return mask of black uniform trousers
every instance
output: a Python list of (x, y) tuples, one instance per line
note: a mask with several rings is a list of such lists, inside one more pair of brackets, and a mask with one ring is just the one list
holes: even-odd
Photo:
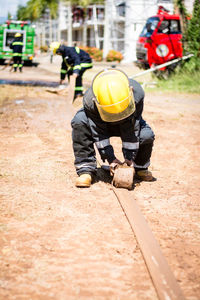
[[(85, 71), (93, 67), (86, 67), (88, 68), (82, 67), (76, 79), (75, 86), (74, 95), (74, 99), (79, 95), (83, 96), (83, 87), (82, 78)], [(73, 73), (73, 69), (72, 68), (70, 69), (66, 72), (66, 74), (62, 73), (61, 78), (63, 80), (65, 79), (65, 75), (67, 74), (68, 80), (69, 81), (70, 81), (70, 77)], [(62, 69), (64, 69), (63, 66)]]
[(22, 56), (20, 55), (14, 55), (13, 58), (13, 63), (14, 71), (18, 71), (17, 70), (18, 67), (21, 73), (23, 65), (22, 62)]
[[(75, 158), (74, 162), (77, 174), (80, 175), (84, 173), (95, 174), (97, 170), (96, 155), (94, 146), (94, 142), (89, 124), (88, 118), (83, 108), (76, 113), (71, 123), (72, 127), (72, 133), (73, 149)], [(139, 149), (137, 153), (136, 157), (134, 161), (134, 166), (136, 170), (140, 170), (147, 169), (150, 164), (150, 159), (152, 151), (154, 139), (155, 137), (153, 132), (149, 125), (142, 118), (140, 122), (139, 145)], [(112, 132), (112, 128), (109, 132), (109, 137), (115, 136), (119, 136), (116, 132)]]

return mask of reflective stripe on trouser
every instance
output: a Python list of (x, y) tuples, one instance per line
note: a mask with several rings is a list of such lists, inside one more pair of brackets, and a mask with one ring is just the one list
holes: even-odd
[(77, 86), (75, 87), (75, 91), (79, 92), (78, 91), (82, 92), (83, 90), (83, 86)]
[(64, 74), (68, 73), (67, 72), (67, 70), (61, 69), (61, 71), (60, 72)]
[(94, 147), (94, 143), (88, 120), (86, 115), (83, 109), (80, 109), (76, 114), (72, 120), (71, 124), (72, 128), (72, 134), (73, 148), (75, 159), (74, 164), (78, 175), (85, 173), (95, 174), (97, 170), (96, 156)]
[(141, 129), (140, 128), (139, 143), (139, 149), (136, 156), (134, 163), (134, 167), (137, 169), (146, 169), (148, 168), (150, 164), (150, 160), (155, 136), (152, 130), (148, 124), (142, 119), (140, 123)]
[(89, 67), (85, 68), (87, 67), (82, 67), (78, 76), (76, 79), (75, 89), (74, 96), (75, 99), (76, 95), (77, 95), (83, 92), (82, 79), (83, 73), (88, 69), (92, 67)]
[(14, 61), (13, 66), (15, 68), (19, 67), (22, 68), (23, 64), (22, 63), (22, 57), (20, 56), (14, 56), (13, 59), (13, 63)]
[(21, 58), (22, 54), (23, 53), (13, 53), (13, 57), (16, 56), (20, 56)]

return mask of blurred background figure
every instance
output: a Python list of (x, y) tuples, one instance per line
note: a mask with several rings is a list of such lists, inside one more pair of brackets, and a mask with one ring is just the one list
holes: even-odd
[(58, 42), (53, 42), (50, 46), (50, 48), (53, 52), (54, 56), (56, 54), (61, 55), (63, 60), (62, 61), (60, 75), (60, 84), (64, 84), (63, 83), (67, 74), (70, 85), (73, 85), (73, 91), (74, 93), (73, 100), (80, 96), (83, 96), (83, 92), (82, 77), (85, 71), (88, 69), (92, 68), (92, 60), (89, 54), (83, 50), (76, 46), (74, 47), (69, 47), (62, 44)]
[(16, 32), (15, 37), (10, 47), (13, 51), (13, 64), (14, 72), (16, 72), (19, 67), (19, 71), (22, 72), (23, 65), (22, 60), (22, 56), (23, 44), (22, 37), (21, 33), (17, 33)]

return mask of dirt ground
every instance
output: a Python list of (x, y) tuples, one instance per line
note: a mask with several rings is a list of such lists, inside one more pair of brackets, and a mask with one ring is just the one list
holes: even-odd
[[(60, 95), (47, 92), (45, 87), (32, 87), (0, 85), (0, 239), (0, 299), (10, 299), (72, 300), (77, 299), (108, 300), (137, 300), (158, 299), (136, 240), (128, 222), (113, 192), (110, 184), (100, 169), (95, 183), (88, 189), (79, 189), (74, 186), (76, 175), (73, 163), (74, 159), (72, 147), (70, 122), (75, 112), (81, 106), (76, 101), (74, 106), (67, 102), (65, 93)], [(186, 298), (192, 300), (200, 300), (200, 204), (199, 200), (200, 188), (200, 95), (170, 94), (146, 91), (144, 117), (154, 130), (156, 138), (152, 156), (150, 169), (157, 180), (153, 182), (142, 182), (129, 192), (138, 204), (162, 250)], [(58, 70), (39, 67), (35, 68), (25, 68), (22, 74), (9, 73), (8, 68), (0, 72), (0, 78), (24, 79), (59, 80)], [(112, 140), (117, 156), (121, 159), (121, 142), (117, 138)]]

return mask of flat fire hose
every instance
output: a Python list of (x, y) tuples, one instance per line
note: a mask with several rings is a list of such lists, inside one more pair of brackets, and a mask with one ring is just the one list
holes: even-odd
[(127, 219), (134, 233), (138, 243), (150, 275), (155, 288), (159, 299), (164, 300), (183, 300), (185, 299), (181, 290), (164, 256), (163, 255), (159, 245), (155, 238), (138, 206), (136, 201), (132, 199), (132, 196), (128, 190), (123, 189), (118, 189), (113, 187), (113, 192), (114, 192)]
[[(116, 188), (112, 185), (112, 189), (129, 223), (138, 243), (145, 262), (151, 278), (159, 299), (162, 300), (184, 300), (185, 298), (163, 254), (158, 243), (155, 238), (138, 205), (136, 201), (132, 197), (132, 195), (129, 190)], [(100, 159), (97, 159), (97, 164), (101, 167)]]
[(136, 74), (131, 77), (131, 78), (135, 78), (146, 74), (150, 72), (152, 72), (156, 70), (158, 70), (162, 68), (178, 62), (184, 60), (185, 60), (194, 56), (194, 54), (189, 54), (180, 58), (177, 58), (173, 60), (167, 62), (156, 66), (154, 67), (152, 67), (146, 70)]

